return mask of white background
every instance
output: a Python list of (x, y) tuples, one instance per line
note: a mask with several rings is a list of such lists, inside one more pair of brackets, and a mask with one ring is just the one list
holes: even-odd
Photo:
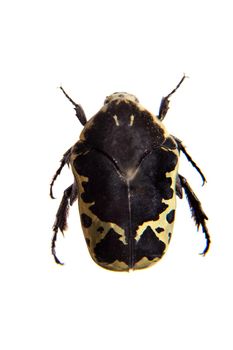
[[(210, 349), (214, 347), (226, 350), (233, 348), (232, 333), (232, 202), (232, 121), (233, 116), (232, 101), (233, 78), (232, 71), (232, 18), (231, 1), (160, 1), (138, 0), (78, 1), (11, 1), (1, 2), (0, 16), (1, 50), (0, 80), (1, 152), (1, 220), (0, 253), (1, 271), (0, 346), (2, 350), (15, 349), (83, 349), (110, 350), (129, 349)], [(187, 202), (179, 200), (174, 234), (167, 254), (161, 262), (149, 269), (131, 273), (113, 273), (100, 268), (90, 259), (82, 233), (75, 203), (69, 215), (69, 230), (64, 239), (60, 234), (57, 246), (57, 254), (66, 264), (62, 267), (56, 265), (50, 253), (51, 228), (63, 190), (73, 182), (70, 172), (66, 168), (54, 187), (57, 200), (51, 201), (48, 195), (49, 183), (62, 155), (78, 138), (82, 128), (76, 118), (72, 107), (58, 88), (61, 84), (77, 102), (81, 103), (90, 118), (101, 106), (106, 95), (123, 90), (135, 94), (148, 109), (157, 114), (161, 97), (168, 94), (185, 72), (189, 77), (172, 98), (169, 112), (164, 123), (170, 132), (183, 140), (189, 151), (207, 176), (208, 184), (202, 188), (200, 177), (185, 159), (181, 159), (180, 172), (188, 178), (209, 217), (209, 228), (212, 238), (212, 244), (208, 255), (204, 258), (199, 255), (205, 244), (202, 233), (198, 234), (191, 218)]]

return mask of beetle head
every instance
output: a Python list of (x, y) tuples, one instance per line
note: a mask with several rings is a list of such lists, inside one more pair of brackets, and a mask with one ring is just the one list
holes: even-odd
[(113, 101), (119, 102), (124, 101), (126, 102), (129, 101), (136, 103), (139, 103), (139, 101), (134, 95), (126, 93), (127, 92), (116, 92), (111, 95), (107, 96), (104, 102), (105, 105)]

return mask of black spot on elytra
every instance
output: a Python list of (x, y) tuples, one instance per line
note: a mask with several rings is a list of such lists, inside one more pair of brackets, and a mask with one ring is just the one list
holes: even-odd
[(104, 232), (104, 228), (101, 226), (99, 227), (98, 227), (97, 231), (101, 233)]
[(143, 233), (140, 238), (136, 245), (135, 263), (136, 262), (140, 260), (145, 256), (148, 260), (152, 260), (156, 258), (156, 257), (160, 258), (162, 256), (166, 246), (165, 243), (160, 240), (159, 239), (155, 234), (152, 229), (148, 226)]
[(164, 228), (160, 227), (157, 227), (156, 230), (159, 234), (160, 233), (164, 231)]
[(87, 215), (83, 213), (82, 215), (81, 213), (81, 220), (82, 224), (85, 228), (89, 228), (92, 224), (92, 219)]
[(170, 231), (168, 234), (168, 243), (170, 243), (171, 238), (172, 234)]
[(175, 210), (171, 210), (166, 216), (166, 220), (169, 221), (167, 222), (171, 224), (174, 220), (175, 216)]
[(104, 238), (98, 243), (97, 244), (94, 250), (94, 253), (97, 260), (101, 263), (106, 263), (110, 264), (117, 260), (126, 263), (127, 265), (129, 261), (128, 246), (123, 244), (124, 243), (119, 240), (120, 236), (120, 235), (112, 229), (110, 229)]

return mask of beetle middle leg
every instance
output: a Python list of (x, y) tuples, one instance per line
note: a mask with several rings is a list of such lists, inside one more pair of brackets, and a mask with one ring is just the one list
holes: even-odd
[(53, 194), (53, 186), (57, 178), (60, 174), (64, 166), (69, 163), (69, 161), (71, 153), (72, 148), (70, 148), (63, 156), (63, 158), (61, 160), (61, 164), (59, 168), (57, 170), (55, 174), (52, 179), (52, 181), (50, 185), (50, 197), (54, 199), (55, 199), (54, 195)]
[(173, 95), (180, 86), (186, 77), (185, 73), (182, 78), (175, 88), (165, 97), (162, 98), (160, 105), (158, 118), (162, 121), (165, 117), (169, 108), (169, 104), (170, 102), (169, 98)]
[(185, 155), (187, 159), (197, 171), (200, 175), (202, 179), (203, 183), (203, 185), (205, 184), (206, 180), (205, 176), (204, 175), (201, 170), (186, 150), (185, 146), (183, 145), (182, 141), (181, 141), (177, 138), (173, 136), (173, 137), (177, 143), (179, 151), (180, 151)]
[(67, 226), (67, 220), (69, 209), (70, 206), (74, 203), (77, 198), (77, 187), (75, 183), (70, 186), (64, 191), (62, 199), (57, 212), (55, 221), (53, 227), (53, 232), (54, 232), (52, 240), (52, 253), (56, 262), (57, 263), (62, 265), (62, 264), (58, 258), (57, 259), (55, 248), (58, 231), (59, 229), (64, 235), (63, 231), (66, 230)]
[(200, 254), (204, 255), (206, 254), (209, 248), (211, 240), (210, 241), (210, 236), (207, 228), (206, 221), (208, 218), (202, 208), (201, 203), (191, 188), (187, 181), (183, 176), (179, 175), (179, 181), (181, 185), (184, 190), (191, 210), (192, 216), (196, 224), (198, 229), (201, 225), (206, 241), (206, 246), (202, 253)]

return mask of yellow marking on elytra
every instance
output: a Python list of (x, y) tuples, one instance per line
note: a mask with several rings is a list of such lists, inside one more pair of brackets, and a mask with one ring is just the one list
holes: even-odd
[(128, 272), (129, 270), (129, 266), (125, 263), (121, 261), (117, 260), (116, 260), (112, 263), (102, 263), (98, 262), (98, 263), (100, 266), (109, 270), (116, 271)]
[(135, 264), (133, 267), (133, 270), (137, 269), (141, 269), (146, 268), (149, 266), (151, 266), (156, 263), (156, 262), (160, 260), (160, 259), (161, 258), (157, 257), (152, 260), (150, 260), (146, 257), (144, 257), (136, 263)]
[(118, 119), (117, 115), (114, 115), (113, 118), (115, 120), (116, 126), (119, 126), (120, 125)]
[(129, 126), (133, 126), (135, 116), (134, 118), (134, 115), (131, 115), (130, 118), (130, 122)]

